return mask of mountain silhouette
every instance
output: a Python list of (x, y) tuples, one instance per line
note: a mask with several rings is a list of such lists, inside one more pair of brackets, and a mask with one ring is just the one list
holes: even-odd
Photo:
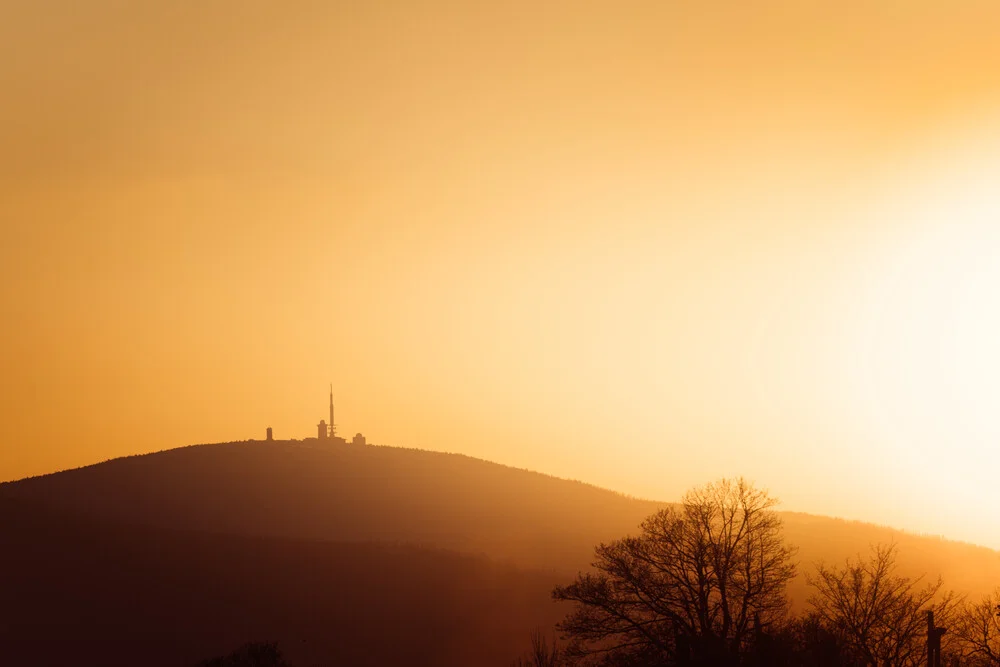
[[(0, 539), (0, 571), (10, 604), (0, 605), (0, 645), (21, 647), (16, 664), (60, 664), (30, 656), (73, 646), (101, 660), (74, 664), (131, 664), (161, 644), (170, 648), (162, 662), (142, 657), (141, 664), (189, 664), (253, 640), (281, 640), (293, 664), (364, 664), (504, 665), (524, 647), (531, 627), (551, 627), (564, 611), (550, 601), (549, 590), (589, 566), (595, 544), (636, 532), (639, 521), (666, 504), (637, 499), (597, 487), (454, 454), (389, 447), (317, 446), (314, 442), (253, 442), (195, 446), (112, 460), (100, 464), (0, 485), (5, 532)], [(790, 589), (794, 607), (801, 608), (807, 596), (804, 576), (816, 561), (836, 562), (867, 550), (871, 543), (897, 542), (902, 574), (943, 576), (946, 588), (977, 595), (992, 590), (1000, 580), (1000, 552), (857, 522), (785, 511), (782, 515), (786, 540), (799, 548), (800, 573)]]
[(35, 501), (83, 515), (165, 527), (247, 535), (345, 541), (378, 540), (410, 543), (482, 554), (536, 568), (574, 571), (588, 565), (594, 544), (627, 533), (661, 504), (636, 500), (589, 485), (499, 465), (461, 455), (388, 447), (317, 447), (291, 442), (257, 442), (194, 446), (108, 461), (100, 464), (0, 485), (0, 495)]

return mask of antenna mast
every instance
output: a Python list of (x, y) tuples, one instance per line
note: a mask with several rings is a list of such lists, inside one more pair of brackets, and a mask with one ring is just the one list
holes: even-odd
[(333, 384), (331, 381), (330, 386), (330, 437), (337, 435), (337, 427), (333, 425)]

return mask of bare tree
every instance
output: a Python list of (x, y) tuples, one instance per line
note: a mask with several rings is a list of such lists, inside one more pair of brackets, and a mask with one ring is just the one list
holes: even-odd
[(538, 628), (531, 633), (531, 648), (527, 655), (518, 659), (513, 663), (513, 667), (558, 667), (562, 664), (561, 652), (555, 639), (550, 643)]
[(921, 585), (922, 577), (913, 579), (896, 575), (896, 545), (873, 545), (869, 559), (847, 560), (843, 567), (818, 565), (816, 576), (807, 577), (807, 581), (817, 592), (808, 600), (816, 614), (826, 626), (841, 637), (859, 662), (874, 667), (909, 667), (923, 664), (926, 648), (926, 610), (933, 610), (938, 624), (947, 627), (951, 625), (959, 600), (952, 594), (938, 595), (942, 585), (942, 580)]
[(575, 608), (558, 627), (572, 640), (566, 654), (579, 664), (734, 664), (752, 647), (756, 619), (758, 628), (782, 617), (787, 609), (785, 586), (794, 575), (793, 550), (782, 542), (780, 520), (772, 509), (777, 501), (745, 480), (723, 480), (686, 493), (680, 506), (667, 508), (645, 519), (639, 534), (596, 547), (595, 573), (580, 574), (574, 583), (554, 589), (554, 599), (576, 602)]
[(980, 601), (964, 605), (958, 613), (954, 623), (954, 635), (962, 647), (964, 654), (982, 665), (1000, 666), (1000, 587), (991, 595), (983, 597)]

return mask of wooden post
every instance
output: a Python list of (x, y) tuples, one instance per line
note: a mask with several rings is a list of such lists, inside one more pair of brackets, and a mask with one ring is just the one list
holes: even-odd
[(927, 611), (927, 667), (935, 667), (934, 636), (935, 636), (934, 617), (933, 611)]
[(942, 627), (935, 627), (933, 611), (927, 611), (928, 632), (927, 637), (927, 663), (928, 667), (941, 667), (941, 638), (948, 630)]

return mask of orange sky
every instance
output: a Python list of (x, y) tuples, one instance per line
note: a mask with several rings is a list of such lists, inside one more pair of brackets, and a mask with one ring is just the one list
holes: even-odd
[[(342, 432), (363, 431), (372, 442), (455, 451), (665, 500), (722, 475), (745, 474), (783, 498), (785, 508), (857, 518), (999, 546), (995, 529), (1000, 496), (984, 471), (999, 463), (991, 414), (1000, 397), (985, 332), (1000, 331), (989, 299), (1000, 273), (966, 274), (1000, 254), (993, 199), (967, 210), (969, 174), (1000, 178), (998, 7), (995, 2), (506, 2), (160, 2), (15, 0), (0, 7), (0, 305), (3, 309), (1, 480), (190, 443), (261, 437), (269, 425), (279, 437), (306, 437), (325, 413), (327, 384), (333, 380)], [(957, 292), (968, 306), (953, 318)]]

